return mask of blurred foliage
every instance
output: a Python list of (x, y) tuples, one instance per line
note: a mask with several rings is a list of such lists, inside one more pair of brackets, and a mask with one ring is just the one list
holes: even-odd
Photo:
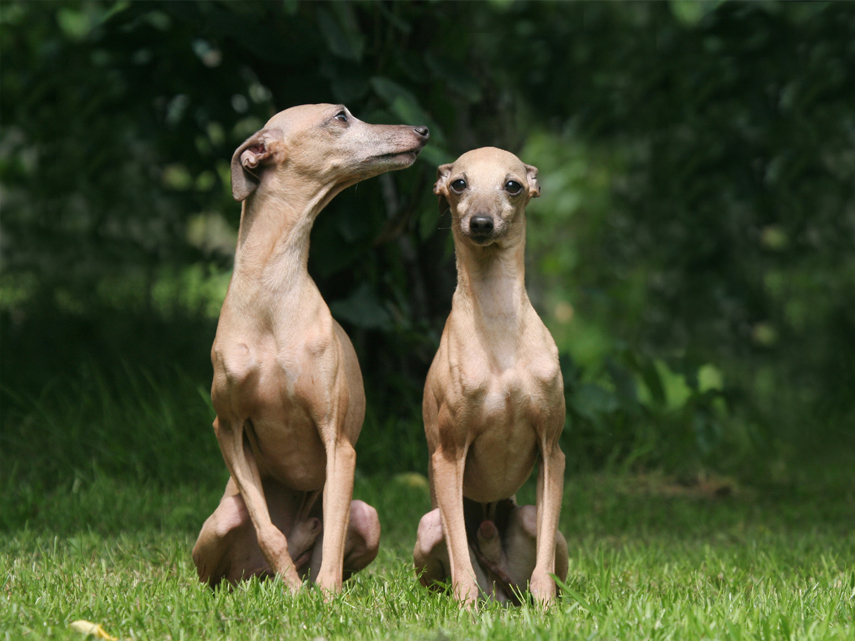
[[(651, 359), (662, 359), (690, 388), (683, 421), (659, 418), (654, 453), (664, 453), (671, 445), (702, 460), (716, 451), (730, 460), (749, 449), (767, 457), (775, 445), (788, 449), (852, 447), (855, 371), (855, 111), (855, 13), (850, 7), (817, 3), (676, 3), (628, 7), (586, 6), (577, 14), (546, 3), (531, 5), (538, 28), (531, 47), (543, 54), (512, 79), (522, 94), (540, 97), (531, 103), (539, 122), (560, 122), (561, 139), (553, 126), (546, 137), (530, 139), (527, 152), (544, 151), (553, 162), (535, 161), (566, 185), (550, 209), (568, 221), (575, 239), (561, 257), (553, 234), (541, 263), (544, 275), (553, 269), (552, 301), (579, 310), (584, 319), (565, 330), (568, 340), (582, 340), (585, 323), (599, 327), (586, 367), (597, 369), (619, 401), (624, 373), (614, 369), (618, 363), (645, 387)], [(729, 414), (724, 424), (697, 375), (712, 365), (725, 373), (719, 396)], [(512, 57), (524, 53), (512, 40), (502, 48)], [(679, 442), (694, 430), (694, 449)]]
[[(431, 141), (415, 167), (363, 183), (337, 197), (314, 226), (309, 270), (358, 349), (370, 405), (359, 451), (362, 468), (401, 470), (425, 465), (420, 415), (421, 387), (451, 303), (455, 274), (447, 220), (439, 219), (431, 189), (436, 165), (476, 146), (508, 148), (539, 168), (544, 197), (530, 204), (528, 281), (531, 297), (558, 341), (569, 399), (565, 449), (573, 466), (642, 465), (673, 468), (777, 466), (793, 453), (851, 446), (855, 419), (855, 119), (855, 9), (843, 3), (715, 2), (628, 3), (273, 2), (241, 2), (7, 2), (0, 5), (0, 133), (2, 385), (6, 396), (0, 448), (19, 456), (21, 398), (40, 398), (50, 380), (77, 376), (83, 362), (111, 372), (125, 361), (152, 371), (180, 367), (192, 380), (209, 381), (208, 353), (232, 260), (240, 207), (230, 197), (227, 166), (233, 149), (278, 110), (306, 102), (343, 102), (364, 121), (430, 125)], [(32, 427), (33, 439), (50, 437)]]

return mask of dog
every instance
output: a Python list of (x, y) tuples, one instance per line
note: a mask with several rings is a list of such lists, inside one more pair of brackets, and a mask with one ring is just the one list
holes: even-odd
[(310, 231), (319, 212), (343, 189), (369, 177), (411, 166), (430, 136), (427, 127), (370, 125), (355, 118), (343, 105), (322, 104), (297, 106), (278, 113), (235, 151), (231, 163), (232, 192), (242, 209), (233, 274), (221, 312), (212, 351), (214, 428), (230, 477), (219, 506), (205, 522), (192, 553), (200, 580), (213, 586), (225, 580), (231, 583), (253, 576), (280, 575), (290, 592), (299, 589), (304, 575), (328, 593), (340, 592), (343, 579), (368, 565), (377, 554), (381, 527), (375, 509), (360, 501), (351, 501), (356, 457), (354, 448), (364, 420), (365, 400), (361, 373), (353, 346), (329, 310), (307, 270)]
[[(425, 384), (423, 414), (429, 452), (429, 475), (433, 510), (420, 520), (413, 562), (424, 586), (450, 578), (454, 597), (468, 606), (475, 603), (481, 592), (500, 601), (515, 601), (528, 583), (535, 600), (544, 605), (554, 601), (557, 591), (551, 573), (564, 580), (568, 563), (566, 541), (557, 529), (563, 491), (564, 457), (558, 442), (565, 421), (565, 400), (556, 344), (529, 301), (524, 282), (525, 208), (530, 199), (540, 195), (536, 169), (504, 150), (488, 147), (467, 152), (453, 163), (439, 166), (434, 191), (439, 197), (441, 214), (450, 209), (459, 278), (451, 310)], [(530, 475), (538, 459), (537, 506), (515, 506), (514, 495)]]

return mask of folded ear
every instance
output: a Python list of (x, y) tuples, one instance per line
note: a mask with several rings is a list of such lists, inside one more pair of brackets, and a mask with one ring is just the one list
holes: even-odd
[(531, 165), (525, 165), (527, 174), (527, 180), (529, 188), (529, 198), (541, 196), (541, 190), (538, 181), (537, 182), (538, 169)]
[(232, 191), (234, 199), (239, 202), (245, 200), (257, 187), (260, 183), (262, 170), (257, 168), (270, 160), (273, 154), (271, 147), (271, 142), (281, 138), (282, 130), (274, 129), (266, 129), (257, 132), (249, 138), (234, 152), (231, 163), (231, 173)]
[(433, 189), (434, 193), (439, 197), (439, 212), (441, 217), (450, 207), (447, 199), (448, 193), (447, 183), (453, 165), (451, 163), (440, 165), (437, 170), (437, 179)]

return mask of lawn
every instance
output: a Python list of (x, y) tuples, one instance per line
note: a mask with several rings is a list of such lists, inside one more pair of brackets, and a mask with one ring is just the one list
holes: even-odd
[[(568, 478), (561, 523), (571, 551), (567, 589), (556, 606), (544, 613), (531, 606), (508, 609), (488, 604), (474, 614), (460, 611), (447, 596), (431, 594), (417, 586), (409, 566), (417, 518), (430, 507), (426, 489), (411, 477), (358, 477), (355, 495), (377, 506), (384, 527), (380, 555), (371, 567), (347, 584), (343, 594), (327, 604), (313, 589), (291, 598), (277, 581), (252, 581), (233, 591), (211, 591), (197, 583), (189, 553), (200, 525), (218, 501), (220, 488), (187, 484), (171, 487), (135, 480), (121, 481), (97, 472), (28, 498), (18, 487), (15, 493), (28, 506), (14, 522), (6, 519), (0, 540), (0, 638), (84, 638), (68, 626), (79, 618), (98, 623), (117, 638), (164, 639), (204, 638), (371, 639), (773, 639), (855, 639), (855, 498), (850, 485), (807, 482), (786, 487), (744, 488), (724, 480), (680, 484), (660, 475), (582, 474)], [(532, 487), (526, 486), (519, 498), (532, 501)]]
[[(119, 639), (388, 639), (654, 639), (855, 639), (855, 486), (849, 473), (853, 461), (779, 470), (776, 483), (760, 475), (750, 485), (726, 478), (688, 477), (678, 481), (663, 474), (628, 472), (568, 473), (561, 522), (571, 555), (567, 585), (558, 604), (546, 613), (529, 606), (508, 609), (488, 603), (475, 614), (463, 612), (445, 595), (429, 594), (417, 585), (410, 566), (417, 521), (430, 507), (423, 476), (358, 473), (354, 495), (378, 508), (383, 530), (379, 558), (347, 584), (343, 594), (328, 603), (313, 589), (291, 598), (277, 581), (245, 583), (238, 590), (213, 592), (198, 583), (189, 554), (201, 524), (217, 505), (227, 474), (210, 427), (212, 415), (206, 388), (189, 377), (83, 369), (78, 377), (60, 379), (34, 398), (4, 390), (0, 472), (0, 638), (84, 638), (68, 625), (79, 618), (100, 624)], [(415, 422), (387, 434), (368, 425), (358, 445), (362, 469), (385, 469), (376, 449), (399, 452), (400, 440), (415, 439), (420, 426)], [(522, 504), (534, 501), (531, 483), (517, 496)]]

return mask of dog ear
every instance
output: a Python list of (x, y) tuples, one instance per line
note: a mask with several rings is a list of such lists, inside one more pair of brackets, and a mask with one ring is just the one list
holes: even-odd
[(433, 189), (434, 193), (438, 196), (439, 204), (439, 212), (441, 217), (450, 207), (447, 198), (448, 193), (447, 186), (447, 182), (450, 175), (453, 164), (451, 163), (439, 165), (437, 172), (437, 179)]
[(529, 187), (529, 198), (539, 197), (541, 194), (541, 189), (537, 180), (538, 170), (536, 167), (526, 164), (527, 180)]
[(277, 138), (275, 134), (281, 130), (261, 130), (249, 138), (234, 152), (231, 162), (231, 178), (233, 198), (239, 202), (244, 200), (259, 186), (261, 172), (258, 167), (269, 160), (274, 155), (269, 143)]

